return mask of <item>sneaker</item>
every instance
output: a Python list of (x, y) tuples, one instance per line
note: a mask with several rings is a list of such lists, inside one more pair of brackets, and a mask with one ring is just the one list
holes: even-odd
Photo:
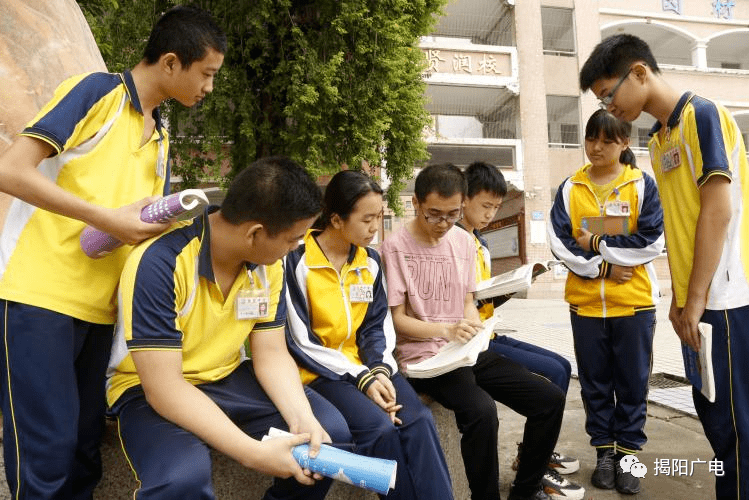
[(594, 487), (601, 489), (613, 489), (615, 486), (615, 478), (616, 474), (614, 461), (615, 455), (613, 448), (602, 448), (597, 450), (598, 456), (596, 466), (591, 478), (591, 482)]
[(544, 475), (541, 482), (544, 492), (553, 500), (584, 500), (585, 490), (582, 486), (573, 483), (562, 477), (556, 470), (548, 469)]
[(632, 495), (640, 492), (640, 480), (629, 472), (624, 472), (619, 463), (617, 461), (616, 466), (615, 486), (618, 493)]
[(549, 464), (549, 468), (556, 471), (560, 474), (571, 474), (579, 470), (580, 464), (576, 458), (564, 455), (555, 451), (552, 454)]
[[(551, 469), (555, 470), (561, 474), (570, 474), (579, 470), (580, 464), (578, 460), (572, 457), (570, 457), (554, 451), (550, 459), (548, 466)], [(518, 452), (511, 466), (513, 471), (517, 471), (519, 460), (519, 456), (522, 443), (518, 443)]]
[(525, 495), (525, 496), (518, 494), (514, 488), (512, 488), (509, 495), (508, 500), (550, 500), (550, 497), (544, 492), (543, 488), (540, 488), (530, 495)]

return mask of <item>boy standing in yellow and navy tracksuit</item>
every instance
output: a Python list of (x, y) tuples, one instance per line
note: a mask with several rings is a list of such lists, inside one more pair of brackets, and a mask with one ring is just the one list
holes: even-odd
[[(591, 115), (586, 128), (585, 146), (590, 162), (561, 184), (552, 208), (548, 230), (552, 253), (570, 269), (564, 296), (570, 306), (572, 327), (582, 395), (586, 411), (586, 429), (597, 452), (597, 464), (591, 480), (594, 486), (603, 489), (617, 489), (620, 493), (633, 494), (639, 492), (639, 480), (616, 465), (623, 455), (637, 453), (647, 441), (644, 430), (655, 321), (655, 307), (659, 291), (652, 260), (660, 254), (664, 246), (662, 211), (654, 179), (633, 166), (635, 157), (628, 148), (631, 125), (620, 121), (603, 109)], [(584, 229), (584, 218), (602, 216), (619, 223), (621, 230), (613, 234), (594, 234)]]
[(693, 389), (694, 405), (717, 460), (723, 467), (724, 474), (716, 477), (716, 498), (723, 500), (749, 499), (749, 402), (749, 385), (735, 382), (747, 380), (747, 365), (743, 361), (749, 351), (749, 202), (749, 163), (740, 129), (730, 111), (720, 104), (689, 92), (684, 93), (670, 86), (664, 78), (647, 43), (633, 35), (622, 34), (609, 37), (597, 45), (581, 70), (580, 83), (583, 91), (590, 89), (609, 110), (621, 118), (632, 122), (644, 111), (657, 119), (648, 145), (655, 175), (663, 201), (664, 225), (669, 243), (668, 256), (673, 291), (669, 319), (680, 340), (695, 352), (700, 349), (698, 322), (712, 325), (712, 356), (716, 393), (714, 403), (706, 399), (699, 390)]

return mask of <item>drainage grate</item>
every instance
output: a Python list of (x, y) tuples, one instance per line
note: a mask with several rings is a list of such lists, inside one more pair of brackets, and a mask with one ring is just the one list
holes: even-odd
[(666, 373), (657, 373), (655, 374), (651, 374), (649, 381), (649, 385), (651, 389), (669, 389), (682, 387), (691, 385), (685, 378)]

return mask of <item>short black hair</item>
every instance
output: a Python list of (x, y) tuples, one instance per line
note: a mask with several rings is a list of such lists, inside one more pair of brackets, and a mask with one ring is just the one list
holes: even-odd
[(223, 55), (227, 49), (227, 41), (225, 33), (215, 22), (208, 12), (192, 6), (176, 6), (165, 13), (156, 23), (153, 27), (143, 54), (143, 58), (148, 65), (156, 64), (161, 56), (171, 52), (176, 54), (182, 66), (187, 70), (194, 62), (199, 61), (205, 57), (207, 49), (211, 48)]
[(636, 36), (628, 34), (619, 34), (608, 37), (600, 42), (594, 49), (584, 64), (580, 72), (580, 86), (583, 92), (587, 90), (599, 79), (606, 78), (622, 77), (629, 70), (633, 63), (641, 61), (648, 65), (655, 74), (660, 73), (660, 70), (648, 44)]
[(482, 191), (486, 191), (500, 197), (504, 197), (507, 193), (507, 184), (501, 171), (494, 166), (482, 161), (477, 161), (472, 163), (465, 169), (464, 173), (467, 183), (467, 188), (466, 197), (471, 198)]
[(264, 225), (269, 235), (274, 236), (290, 227), (301, 220), (317, 216), (321, 209), (322, 194), (314, 179), (300, 165), (286, 157), (277, 156), (259, 159), (238, 173), (231, 183), (221, 207), (222, 216), (230, 223), (237, 225), (247, 221), (256, 221)]
[(415, 180), (414, 193), (419, 203), (424, 202), (429, 194), (435, 192), (441, 197), (448, 198), (458, 193), (465, 197), (467, 186), (465, 177), (460, 169), (451, 163), (429, 165), (420, 171)]
[(325, 229), (330, 223), (332, 215), (336, 214), (344, 220), (348, 220), (350, 215), (359, 199), (372, 192), (382, 195), (383, 189), (370, 177), (361, 171), (345, 170), (337, 173), (333, 176), (326, 187), (324, 197), (323, 210), (321, 215), (314, 225), (315, 229)]

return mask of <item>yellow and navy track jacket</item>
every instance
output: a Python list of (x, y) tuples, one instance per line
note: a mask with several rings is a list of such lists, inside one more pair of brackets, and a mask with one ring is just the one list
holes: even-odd
[[(622, 181), (612, 192), (605, 206), (629, 204), (629, 235), (596, 235), (593, 239), (592, 251), (585, 251), (577, 243), (575, 238), (583, 217), (604, 215), (593, 192), (586, 171), (589, 165), (585, 165), (560, 185), (551, 212), (547, 228), (552, 253), (571, 270), (566, 281), (565, 297), (572, 311), (582, 316), (601, 317), (629, 316), (640, 310), (653, 308), (659, 297), (659, 290), (652, 260), (663, 251), (665, 239), (663, 233), (663, 214), (655, 181), (647, 174), (626, 164)], [(634, 268), (632, 278), (621, 285), (608, 279), (612, 264)]]
[[(314, 230), (305, 236), (304, 244), (286, 256), (286, 288), (287, 314), (286, 337), (290, 352), (299, 365), (303, 383), (309, 383), (319, 376), (334, 380), (348, 380), (365, 393), (377, 373), (382, 373), (389, 377), (398, 370), (392, 353), (395, 346), (395, 333), (385, 291), (383, 267), (379, 256), (374, 249), (351, 246), (350, 256), (339, 274), (331, 265), (314, 238)], [(349, 288), (353, 284), (372, 285), (372, 302), (351, 302)]]
[[(150, 196), (169, 194), (168, 135), (156, 108), (153, 115), (157, 125), (152, 135), (143, 145), (144, 116), (131, 73), (127, 70), (124, 74), (92, 73), (74, 76), (60, 84), (53, 97), (20, 134), (48, 143), (54, 150), (52, 156), (41, 161), (38, 171), (65, 190), (95, 205), (112, 208), (123, 206)], [(0, 298), (47, 309), (88, 322), (111, 325), (116, 319), (116, 290), (124, 262), (133, 247), (125, 245), (102, 259), (89, 259), (81, 250), (79, 237), (86, 223), (38, 208), (19, 199), (12, 199), (0, 239)]]
[(687, 91), (682, 96), (669, 118), (666, 128), (660, 136), (661, 123), (657, 122), (651, 131), (649, 146), (653, 168), (663, 205), (665, 230), (669, 246), (668, 254), (674, 295), (679, 308), (685, 305), (693, 264), (697, 222), (701, 211), (701, 187), (713, 176), (720, 175), (730, 180), (731, 217), (719, 264), (713, 275), (707, 298), (707, 309), (716, 310), (733, 309), (749, 305), (749, 173), (749, 162), (740, 129), (731, 113), (725, 107)]
[[(472, 234), (476, 248), (477, 253), (476, 260), (476, 282), (479, 283), (484, 280), (491, 278), (491, 257), (487, 240), (481, 234), (479, 230), (473, 229)], [(491, 299), (476, 301), (476, 305), (481, 319), (483, 322), (493, 316), (494, 312), (494, 306)], [(464, 227), (458, 223), (458, 227)]]

